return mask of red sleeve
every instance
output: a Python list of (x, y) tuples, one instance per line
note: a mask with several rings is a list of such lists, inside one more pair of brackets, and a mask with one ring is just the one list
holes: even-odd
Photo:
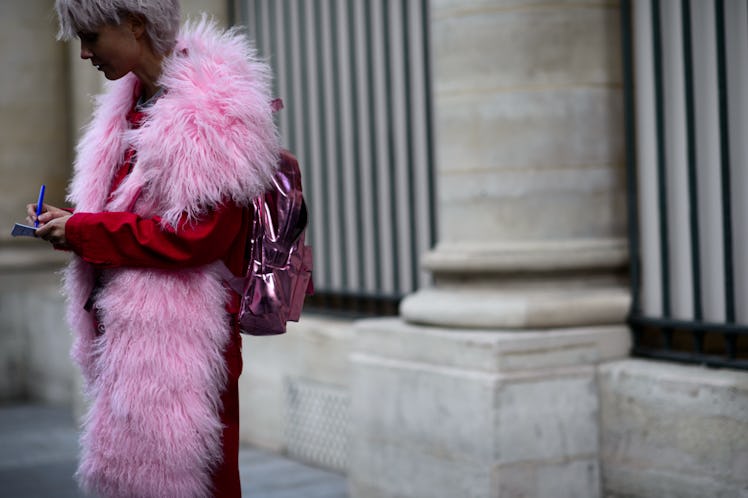
[(84, 260), (100, 268), (129, 266), (171, 269), (202, 265), (226, 257), (237, 236), (242, 233), (243, 211), (241, 207), (231, 204), (214, 210), (195, 223), (189, 224), (181, 222), (177, 231), (164, 228), (159, 217), (143, 218), (131, 213), (123, 212), (75, 213), (66, 223), (66, 239), (70, 248)]

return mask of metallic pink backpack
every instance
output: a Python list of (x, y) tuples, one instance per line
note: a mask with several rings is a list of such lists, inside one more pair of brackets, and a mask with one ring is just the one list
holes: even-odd
[(236, 277), (224, 266), (226, 280), (231, 288), (242, 296), (239, 319), (241, 333), (253, 335), (272, 335), (286, 333), (286, 322), (299, 320), (305, 296), (313, 293), (312, 274), (312, 252), (310, 246), (305, 245), (305, 234), (308, 221), (308, 214), (302, 193), (301, 175), (297, 160), (289, 151), (281, 151), (278, 169), (273, 180), (273, 185), (265, 194), (253, 199), (253, 220), (248, 242), (249, 263), (244, 277)]

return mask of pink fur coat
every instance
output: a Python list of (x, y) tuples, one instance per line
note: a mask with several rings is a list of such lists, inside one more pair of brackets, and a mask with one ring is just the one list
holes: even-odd
[[(220, 396), (227, 375), (223, 352), (230, 335), (225, 305), (228, 294), (213, 264), (174, 271), (123, 267), (104, 271), (104, 283), (96, 299), (107, 332), (98, 337), (90, 314), (82, 308), (92, 288), (92, 267), (75, 256), (65, 274), (69, 321), (75, 333), (72, 355), (82, 371), (91, 405), (84, 422), (78, 478), (84, 490), (106, 497), (181, 498), (210, 496), (210, 469), (221, 460)], [(129, 131), (126, 120), (137, 81), (132, 74), (108, 84), (105, 93), (98, 98), (94, 116), (79, 145), (68, 199), (79, 212), (131, 211), (145, 217), (157, 215), (173, 227), (183, 214), (196, 221), (204, 211), (228, 199), (245, 204), (262, 191), (272, 176), (278, 153), (278, 135), (272, 119), (269, 67), (258, 60), (245, 37), (234, 31), (222, 32), (206, 20), (184, 29), (174, 53), (165, 60), (160, 83), (168, 90), (147, 112), (142, 128)], [(138, 156), (132, 172), (109, 199), (108, 188), (128, 146), (134, 146)]]

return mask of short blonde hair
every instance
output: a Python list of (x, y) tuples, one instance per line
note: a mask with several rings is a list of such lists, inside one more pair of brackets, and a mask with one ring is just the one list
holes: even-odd
[(174, 48), (180, 24), (180, 7), (179, 0), (55, 0), (55, 8), (58, 16), (59, 24), (58, 40), (69, 40), (77, 37), (79, 32), (94, 31), (104, 24), (118, 24), (128, 14), (142, 15), (146, 22), (146, 32), (154, 52), (164, 55)]

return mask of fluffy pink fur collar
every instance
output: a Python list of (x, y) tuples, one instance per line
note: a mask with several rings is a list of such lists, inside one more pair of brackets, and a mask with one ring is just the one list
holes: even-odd
[[(85, 490), (107, 497), (202, 497), (210, 495), (210, 470), (221, 458), (220, 394), (227, 378), (223, 354), (230, 334), (225, 304), (228, 294), (213, 265), (176, 271), (124, 268), (108, 270), (97, 299), (106, 333), (97, 336), (91, 314), (82, 309), (92, 287), (92, 267), (75, 256), (65, 275), (69, 322), (75, 334), (72, 356), (81, 368), (92, 404), (84, 422), (78, 478)], [(278, 148), (277, 134), (272, 118), (268, 67), (257, 59), (244, 37), (235, 32), (222, 33), (204, 20), (183, 32), (174, 55), (166, 62), (162, 82), (167, 91), (148, 112), (144, 125), (138, 130), (128, 130), (125, 116), (131, 105), (136, 80), (131, 75), (108, 85), (105, 94), (98, 99), (94, 117), (79, 145), (69, 197), (78, 211), (131, 210), (145, 216), (159, 215), (173, 227), (183, 213), (196, 220), (203, 211), (229, 198), (244, 204), (261, 192), (274, 170)], [(107, 190), (129, 144), (137, 149), (136, 168), (109, 201)]]
[[(67, 198), (80, 211), (126, 211), (137, 198), (136, 213), (147, 215), (161, 215), (165, 223), (173, 226), (185, 212), (192, 221), (207, 209), (227, 199), (245, 204), (261, 192), (271, 179), (277, 160), (279, 143), (271, 106), (269, 69), (236, 31), (219, 32), (214, 25), (204, 20), (184, 30), (173, 55), (165, 61), (161, 84), (168, 90), (147, 112), (144, 125), (136, 130), (127, 130), (126, 114), (131, 106), (136, 79), (133, 74), (107, 84), (107, 92), (98, 99), (94, 116), (78, 148), (74, 179)], [(108, 204), (104, 203), (113, 175), (130, 144), (138, 151), (136, 167)]]

